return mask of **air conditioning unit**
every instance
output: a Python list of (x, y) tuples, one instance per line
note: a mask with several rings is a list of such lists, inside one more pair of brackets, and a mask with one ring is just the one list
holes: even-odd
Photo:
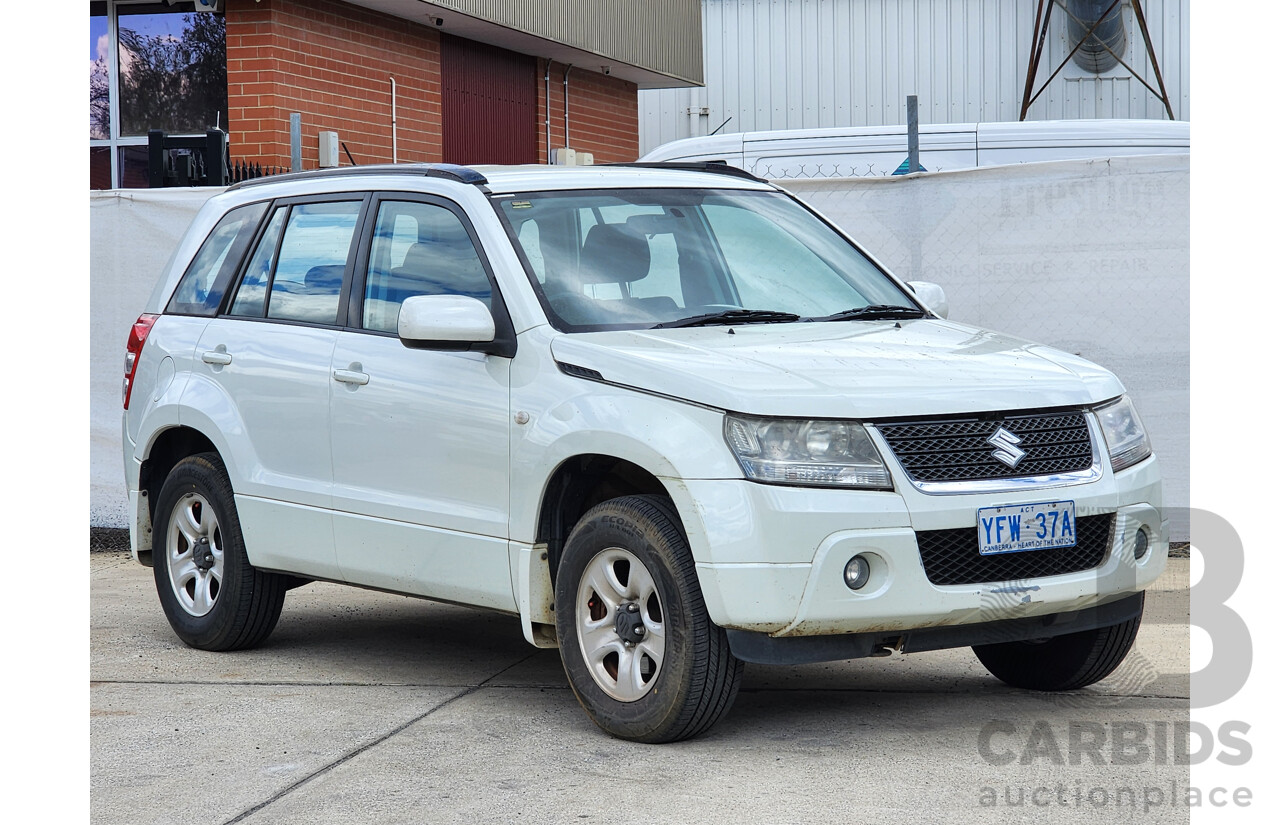
[(340, 145), (339, 136), (336, 131), (320, 131), (318, 140), (319, 158), (319, 167), (324, 168), (335, 168), (339, 166), (339, 149)]
[(579, 151), (566, 147), (558, 147), (553, 150), (552, 164), (557, 165), (574, 165), (578, 166), (593, 165), (594, 161), (593, 153)]

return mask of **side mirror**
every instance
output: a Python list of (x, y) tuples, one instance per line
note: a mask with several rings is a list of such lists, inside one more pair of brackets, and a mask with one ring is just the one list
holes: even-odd
[(937, 284), (931, 282), (917, 281), (910, 281), (908, 285), (920, 301), (927, 308), (942, 318), (947, 318), (949, 313), (949, 305), (943, 288)]
[(473, 345), (493, 342), (495, 338), (495, 327), (492, 314), (486, 305), (475, 298), (457, 295), (420, 295), (406, 298), (400, 308), (397, 330), (402, 343), (407, 347), (424, 349), (469, 350)]

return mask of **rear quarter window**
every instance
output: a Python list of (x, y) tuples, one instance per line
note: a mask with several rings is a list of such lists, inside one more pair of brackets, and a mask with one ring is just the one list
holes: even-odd
[(267, 207), (264, 202), (239, 207), (228, 212), (209, 234), (179, 282), (166, 309), (167, 313), (210, 317), (216, 315), (224, 294), (238, 266)]

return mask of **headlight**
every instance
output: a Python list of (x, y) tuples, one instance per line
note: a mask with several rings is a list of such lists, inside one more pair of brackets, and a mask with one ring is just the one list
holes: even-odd
[(884, 463), (862, 424), (848, 421), (753, 418), (730, 415), (725, 418), (725, 438), (747, 477), (756, 481), (777, 484), (891, 490), (893, 485)]
[(1152, 451), (1146, 432), (1130, 399), (1127, 395), (1094, 410), (1101, 426), (1109, 452), (1113, 471), (1118, 471), (1138, 463), (1151, 455)]

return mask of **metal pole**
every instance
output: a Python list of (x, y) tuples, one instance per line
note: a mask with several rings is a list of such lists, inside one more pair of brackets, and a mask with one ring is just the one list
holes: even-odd
[(920, 172), (919, 149), (918, 100), (916, 95), (908, 95), (907, 100), (908, 159), (908, 174)]
[(1134, 0), (1133, 7), (1145, 44), (1148, 56), (1156, 75), (1160, 89), (1162, 102), (1171, 121), (1176, 120), (1171, 105), (1156, 56), (1148, 29), (1144, 12), (1140, 0)]
[[(118, 140), (120, 135), (119, 76), (118, 71), (108, 70), (108, 105), (109, 127), (106, 136), (109, 140), (109, 150), (111, 174), (110, 188), (123, 188), (123, 178)], [(118, 67), (118, 33), (118, 21), (116, 13), (108, 13), (108, 66)]]
[(300, 113), (291, 113), (289, 117), (290, 133), (291, 171), (295, 172), (302, 171), (301, 146), (301, 117)]
[(1038, 71), (1048, 27), (1048, 17), (1052, 12), (1052, 3), (1045, 10), (1045, 0), (1040, 0), (1037, 6), (1036, 21), (1033, 31), (1032, 46), (1029, 58), (1022, 105), (1019, 120), (1025, 120), (1030, 100), (1034, 87), (1034, 79)]
[(569, 140), (569, 106), (568, 93), (569, 89), (568, 80), (569, 73), (573, 67), (570, 63), (566, 68), (563, 75), (564, 129), (564, 144), (567, 149), (570, 145)]
[(161, 130), (152, 130), (148, 131), (148, 172), (149, 188), (162, 188), (165, 184), (165, 174), (164, 151), (165, 133)]
[(392, 160), (393, 164), (398, 162), (397, 120), (396, 113), (396, 82), (394, 77), (390, 77), (391, 95), (391, 125), (393, 146), (392, 144), (393, 155)]

